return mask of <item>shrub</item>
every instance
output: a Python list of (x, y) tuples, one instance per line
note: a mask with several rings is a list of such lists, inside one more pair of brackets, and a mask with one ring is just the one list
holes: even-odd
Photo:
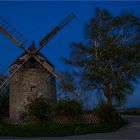
[[(51, 113), (53, 110), (53, 104), (47, 99), (42, 96), (38, 96), (40, 97), (30, 98), (28, 98), (28, 102), (25, 107), (25, 111), (22, 111), (26, 113), (27, 112), (28, 112), (28, 116), (31, 117), (35, 117), (37, 119), (41, 120), (48, 119), (50, 117)], [(27, 116), (23, 113), (21, 116), (24, 117), (24, 115)]]
[(56, 107), (56, 113), (59, 115), (73, 116), (77, 116), (81, 114), (82, 112), (82, 105), (79, 103), (73, 100), (69, 101), (59, 101)]
[(9, 96), (0, 96), (0, 115), (1, 117), (6, 116), (8, 116), (9, 112)]
[(19, 112), (19, 120), (28, 120), (28, 116), (29, 118), (27, 110), (22, 110), (20, 111)]
[(103, 102), (103, 103), (100, 104), (96, 111), (97, 115), (101, 122), (107, 122), (116, 121), (120, 119), (119, 113), (117, 112), (114, 106), (108, 103)]

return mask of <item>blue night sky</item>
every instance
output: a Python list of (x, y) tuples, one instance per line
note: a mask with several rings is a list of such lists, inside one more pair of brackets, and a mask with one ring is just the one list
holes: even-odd
[[(140, 16), (140, 2), (136, 1), (137, 2), (124, 2), (120, 1), (116, 2), (110, 1), (91, 1), (87, 2), (81, 1), (73, 2), (75, 1), (61, 2), (57, 1), (57, 2), (53, 1), (51, 2), (47, 1), (39, 2), (30, 2), (26, 1), (22, 2), (18, 1), (14, 2), (7, 1), (3, 2), (1, 0), (0, 5), (0, 16), (4, 17), (21, 33), (28, 39), (32, 42), (34, 40), (37, 46), (38, 43), (53, 27), (61, 22), (69, 13), (74, 12), (80, 22), (79, 24), (76, 20), (71, 21), (72, 30), (68, 25), (50, 41), (46, 47), (41, 50), (44, 55), (53, 63), (58, 71), (64, 71), (70, 67), (65, 66), (61, 60), (61, 57), (69, 57), (70, 51), (69, 43), (73, 42), (77, 42), (84, 41), (84, 37), (83, 30), (84, 25), (94, 14), (94, 8), (108, 9), (112, 14), (112, 15), (116, 15), (120, 14), (125, 11), (133, 11), (136, 15)], [(1, 34), (0, 35), (0, 73), (7, 69), (7, 68), (23, 51)], [(138, 84), (134, 93), (134, 95), (129, 98), (128, 106), (135, 107), (140, 107), (140, 101), (139, 103), (140, 96), (139, 92), (140, 88), (139, 84)]]

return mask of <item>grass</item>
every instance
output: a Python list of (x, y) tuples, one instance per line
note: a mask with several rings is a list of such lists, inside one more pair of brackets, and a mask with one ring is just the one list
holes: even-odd
[(54, 136), (52, 137), (61, 136), (66, 136), (77, 135), (93, 133), (110, 132), (118, 130), (120, 128), (126, 124), (126, 121), (122, 120), (123, 121), (109, 123), (99, 124), (53, 124), (47, 123), (32, 125), (34, 124), (18, 125), (9, 125), (1, 124), (0, 127), (0, 136), (9, 136), (26, 137), (45, 137)]

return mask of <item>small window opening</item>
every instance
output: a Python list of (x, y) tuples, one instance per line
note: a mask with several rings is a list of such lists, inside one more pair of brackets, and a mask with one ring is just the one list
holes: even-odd
[(36, 96), (37, 94), (37, 87), (35, 86), (31, 86), (31, 90), (32, 94)]

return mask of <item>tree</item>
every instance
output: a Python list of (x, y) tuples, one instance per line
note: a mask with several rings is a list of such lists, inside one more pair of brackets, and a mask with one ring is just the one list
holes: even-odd
[(112, 104), (113, 100), (120, 102), (126, 100), (128, 95), (132, 94), (134, 86), (134, 84), (137, 80), (140, 74), (140, 19), (131, 13), (125, 13), (119, 16), (113, 16), (108, 12), (110, 11), (97, 9), (96, 8), (95, 15), (85, 26), (85, 36), (87, 41), (84, 43), (72, 43), (71, 46), (72, 50), (71, 51), (71, 56), (69, 59), (65, 59), (65, 63), (75, 67), (77, 72), (77, 74), (80, 78), (80, 82), (82, 87), (88, 91), (92, 91), (96, 89), (100, 90), (104, 95), (107, 99), (110, 104)]
[(80, 83), (79, 85), (79, 80), (75, 78), (75, 76), (73, 72), (72, 71), (70, 72), (71, 71), (67, 71), (63, 73), (63, 77), (64, 77), (59, 83), (59, 91), (60, 93), (58, 95), (58, 100), (62, 101), (64, 100), (69, 101), (73, 100), (81, 104), (83, 104), (87, 101), (87, 97), (84, 93), (84, 92), (81, 88)]
[[(9, 112), (9, 84), (7, 87), (0, 89), (0, 116), (5, 116), (6, 115), (7, 116)], [(5, 75), (0, 75), (0, 85), (2, 85), (2, 84), (7, 78), (7, 76)]]
[(96, 115), (97, 115), (101, 123), (104, 122), (105, 123), (115, 121), (120, 121), (121, 119), (120, 115), (119, 114), (115, 108), (113, 108), (115, 107), (107, 103), (103, 102), (100, 104), (99, 105), (96, 111)]

